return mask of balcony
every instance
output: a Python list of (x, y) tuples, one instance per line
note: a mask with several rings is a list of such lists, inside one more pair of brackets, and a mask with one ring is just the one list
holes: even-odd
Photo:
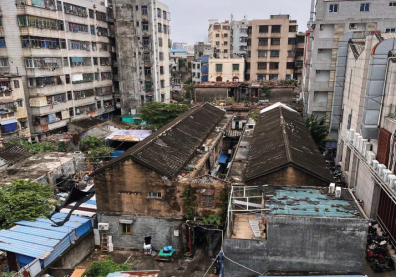
[(0, 114), (5, 114), (14, 113), (18, 110), (17, 109), (14, 103), (16, 101), (12, 99), (6, 99), (2, 98), (4, 99), (0, 99)]
[(38, 107), (31, 106), (31, 111), (32, 115), (37, 116), (45, 115), (47, 114), (59, 112), (67, 109), (72, 106), (70, 100), (69, 102), (57, 103), (55, 103), (51, 105), (49, 105)]

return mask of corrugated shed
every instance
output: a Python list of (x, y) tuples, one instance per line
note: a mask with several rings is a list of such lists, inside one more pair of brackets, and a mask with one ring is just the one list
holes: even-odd
[[(92, 227), (91, 219), (87, 218), (79, 217), (72, 215), (67, 223), (60, 227), (55, 227), (54, 223), (47, 219), (40, 218), (33, 222), (25, 221), (21, 221), (14, 223), (17, 225), (8, 230), (0, 230), (0, 250), (16, 253), (19, 260), (26, 261), (22, 264), (27, 264), (37, 258), (41, 260), (42, 265), (45, 267), (61, 255), (65, 250), (71, 246), (71, 243), (89, 231)], [(66, 214), (57, 214), (53, 216), (54, 221), (62, 221), (66, 216)]]

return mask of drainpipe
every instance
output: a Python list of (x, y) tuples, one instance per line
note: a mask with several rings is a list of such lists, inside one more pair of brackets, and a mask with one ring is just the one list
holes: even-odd
[(381, 127), (382, 115), (384, 103), (384, 100), (386, 88), (387, 78), (388, 80), (389, 63), (390, 59), (395, 58), (393, 57), (388, 57), (387, 59), (386, 68), (384, 84), (383, 89), (381, 100), (380, 112), (379, 115), (378, 124), (378, 128), (380, 128)]

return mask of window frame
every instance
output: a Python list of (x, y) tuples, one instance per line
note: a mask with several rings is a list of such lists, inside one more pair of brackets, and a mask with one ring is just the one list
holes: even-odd
[(329, 4), (329, 13), (338, 13), (339, 8), (339, 4)]
[(360, 3), (360, 12), (370, 12), (370, 4), (372, 3), (368, 2), (364, 2), (366, 3)]
[(132, 235), (132, 224), (126, 223), (120, 223), (121, 225), (121, 231), (122, 235)]

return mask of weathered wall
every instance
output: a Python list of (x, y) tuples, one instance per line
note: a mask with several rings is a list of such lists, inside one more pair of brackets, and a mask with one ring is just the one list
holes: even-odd
[[(109, 233), (113, 236), (112, 238), (114, 247), (120, 248), (143, 249), (144, 237), (151, 236), (152, 238), (152, 249), (158, 250), (165, 246), (172, 245), (174, 248), (179, 249), (179, 239), (181, 236), (181, 220), (150, 217), (122, 216), (112, 216), (99, 214), (99, 222), (109, 223)], [(121, 227), (119, 223), (119, 219), (126, 220), (133, 220), (132, 227), (132, 235), (123, 235)], [(179, 236), (175, 236), (174, 231), (179, 229)]]
[(79, 239), (76, 243), (70, 247), (45, 270), (40, 274), (44, 275), (48, 273), (55, 277), (63, 277), (65, 272), (69, 272), (69, 271), (74, 269), (76, 265), (77, 265), (90, 255), (94, 250), (95, 246), (94, 241), (94, 233), (91, 231)]
[(267, 242), (268, 250), (269, 271), (307, 272), (350, 273), (357, 273), (362, 272), (368, 224), (366, 220), (347, 219), (337, 218), (322, 218), (290, 216), (267, 216), (268, 228), (268, 238)]
[[(265, 240), (260, 241), (256, 240), (230, 239), (224, 239), (223, 244), (224, 255), (232, 260), (256, 271), (257, 272), (263, 273), (267, 272), (268, 268), (267, 245), (267, 241)], [(232, 262), (225, 258), (224, 261), (224, 275), (228, 277), (251, 277), (249, 276), (256, 277), (258, 274), (251, 271), (247, 270), (240, 266)]]
[(216, 99), (219, 100), (223, 100), (227, 99), (228, 95), (228, 88), (195, 88), (195, 102), (199, 103), (203, 103), (208, 101), (212, 101)]
[(282, 169), (262, 177), (255, 179), (251, 181), (247, 182), (247, 185), (252, 186), (258, 185), (267, 184), (282, 186), (291, 186), (295, 187), (304, 186), (316, 186), (314, 187), (328, 186), (329, 183), (316, 178), (309, 174), (292, 167), (288, 167), (283, 169)]

